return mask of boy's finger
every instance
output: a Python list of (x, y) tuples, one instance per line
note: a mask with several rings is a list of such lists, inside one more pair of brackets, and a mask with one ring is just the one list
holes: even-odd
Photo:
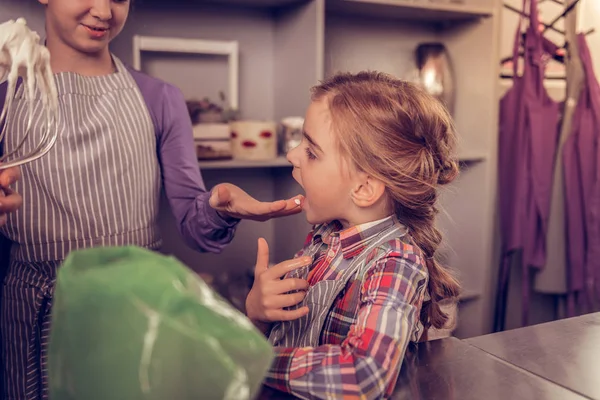
[(5, 188), (0, 190), (0, 214), (17, 211), (16, 210), (22, 206), (23, 202), (22, 196), (15, 192), (9, 189)]
[(19, 167), (15, 167), (4, 170), (0, 170), (0, 186), (4, 187), (8, 187), (10, 186), (18, 180), (21, 176), (21, 172)]
[(285, 210), (287, 206), (287, 202), (284, 200), (279, 200), (270, 203), (266, 203), (269, 205), (269, 213), (276, 213)]
[(228, 188), (224, 185), (218, 185), (212, 190), (209, 202), (210, 206), (214, 208), (223, 208), (227, 206), (231, 200), (231, 193)]

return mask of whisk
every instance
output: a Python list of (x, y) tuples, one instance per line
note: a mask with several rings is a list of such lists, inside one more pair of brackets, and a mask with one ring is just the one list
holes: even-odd
[[(22, 79), (25, 98), (28, 104), (28, 116), (25, 134), (17, 146), (10, 152), (0, 157), (0, 170), (25, 164), (40, 158), (50, 151), (58, 137), (58, 95), (50, 65), (50, 54), (46, 47), (39, 43), (40, 38), (37, 33), (29, 29), (23, 17), (0, 24), (0, 83), (7, 81), (7, 90), (4, 105), (0, 115), (0, 144), (7, 134), (7, 123), (8, 114), (16, 94), (18, 78)], [(20, 151), (32, 128), (35, 103), (36, 88), (39, 92), (45, 116), (45, 123), (46, 127), (41, 136), (39, 144), (31, 151), (24, 154)]]

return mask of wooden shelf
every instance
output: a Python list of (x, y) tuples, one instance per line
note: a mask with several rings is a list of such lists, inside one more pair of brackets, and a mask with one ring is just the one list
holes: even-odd
[(334, 13), (347, 14), (385, 18), (438, 22), (466, 20), (473, 20), (493, 15), (493, 8), (480, 6), (468, 5), (461, 5), (432, 0), (326, 0), (326, 6), (327, 10)]
[(211, 169), (230, 169), (253, 168), (268, 168), (291, 167), (291, 165), (285, 157), (281, 156), (275, 159), (261, 161), (239, 160), (234, 159), (230, 160), (204, 161), (206, 160), (199, 161), (200, 168), (204, 170)]

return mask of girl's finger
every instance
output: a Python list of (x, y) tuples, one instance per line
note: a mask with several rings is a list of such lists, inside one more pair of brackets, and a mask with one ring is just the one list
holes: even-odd
[(306, 256), (284, 261), (270, 268), (267, 273), (269, 279), (279, 279), (288, 273), (292, 271), (310, 264), (312, 262), (312, 258)]
[(271, 295), (272, 294), (276, 295), (283, 294), (294, 291), (299, 290), (303, 291), (308, 290), (309, 284), (306, 280), (298, 278), (287, 278), (274, 282), (269, 291)]
[(305, 306), (294, 310), (277, 310), (272, 313), (273, 319), (272, 317), (271, 321), (290, 321), (298, 319), (308, 314), (309, 310), (308, 307)]
[(300, 291), (295, 293), (276, 296), (272, 301), (273, 309), (281, 309), (286, 307), (290, 307), (296, 305), (302, 301), (306, 295), (306, 292)]
[(255, 268), (255, 277), (257, 277), (264, 272), (268, 271), (269, 259), (269, 249), (268, 244), (264, 238), (259, 238), (258, 243), (257, 258)]

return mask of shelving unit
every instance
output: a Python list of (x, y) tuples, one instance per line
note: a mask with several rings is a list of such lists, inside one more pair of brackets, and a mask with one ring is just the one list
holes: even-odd
[[(279, 120), (284, 117), (303, 115), (309, 102), (309, 88), (322, 78), (340, 70), (376, 69), (405, 78), (414, 66), (414, 49), (422, 42), (437, 41), (445, 43), (453, 63), (456, 76), (456, 103), (454, 116), (460, 137), (459, 152), (463, 167), (461, 177), (441, 195), (439, 223), (447, 238), (442, 252), (446, 261), (458, 274), (464, 287), (457, 337), (466, 337), (487, 333), (491, 328), (494, 262), (497, 115), (498, 109), (498, 61), (499, 0), (463, 0), (462, 4), (448, 0), (214, 0), (195, 1), (173, 0), (168, 3), (155, 0), (147, 0), (136, 7), (126, 29), (116, 41), (113, 51), (127, 62), (131, 62), (133, 35), (175, 37), (239, 42), (239, 103), (244, 118)], [(199, 272), (231, 271), (254, 267), (257, 237), (265, 237), (270, 245), (272, 263), (288, 259), (301, 247), (310, 228), (301, 214), (264, 223), (244, 221), (233, 242), (221, 255), (200, 254), (185, 248), (174, 227), (166, 206), (161, 215), (166, 251), (174, 254)], [(267, 162), (227, 161), (203, 161), (199, 163), (208, 188), (219, 182), (233, 182), (260, 200), (287, 198), (302, 192), (292, 178), (288, 162), (281, 157)], [(180, 87), (186, 96), (214, 96), (219, 88), (227, 85), (226, 65), (213, 63), (213, 59), (180, 57), (171, 58), (150, 54), (142, 63), (142, 69)]]

